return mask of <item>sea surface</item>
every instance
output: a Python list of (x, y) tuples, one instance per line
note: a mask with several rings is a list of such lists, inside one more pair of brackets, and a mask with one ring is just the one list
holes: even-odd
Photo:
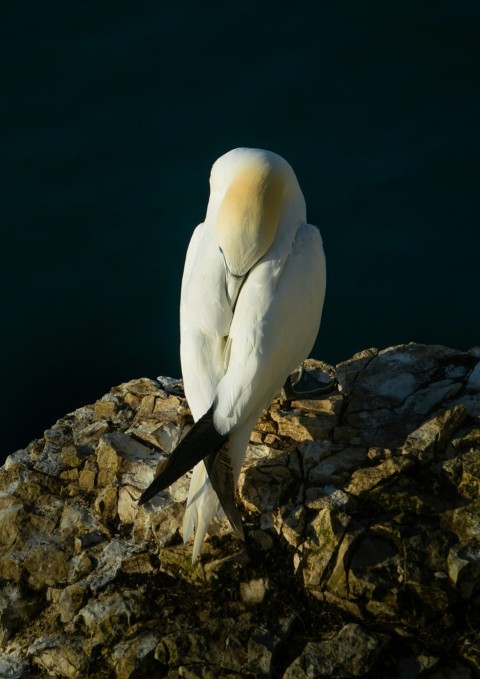
[(205, 214), (210, 166), (219, 155), (240, 145), (267, 148), (284, 156), (295, 169), (306, 198), (309, 221), (321, 229), (327, 257), (328, 283), (322, 326), (312, 355), (334, 364), (360, 350), (412, 341), (444, 344), (465, 350), (480, 343), (479, 103), (480, 99), (479, 63), (480, 7), (479, 2), (252, 2), (55, 2), (5, 1), (0, 6), (2, 82), (0, 93), (2, 164), (0, 213), (2, 254), (0, 459), (31, 441), (67, 412), (99, 398), (115, 384), (139, 376), (180, 375), (178, 313), (182, 266), (190, 235)]

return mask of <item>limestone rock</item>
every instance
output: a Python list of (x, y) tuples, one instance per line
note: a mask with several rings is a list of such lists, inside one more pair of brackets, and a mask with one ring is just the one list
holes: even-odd
[(287, 670), (284, 675), (284, 679), (313, 679), (317, 677), (333, 677), (344, 679), (365, 675), (372, 669), (385, 642), (385, 638), (379, 635), (366, 632), (359, 624), (351, 623), (346, 625), (334, 635), (319, 642), (309, 642), (302, 653)]
[(367, 349), (334, 368), (309, 359), (306, 369), (335, 377), (339, 388), (321, 400), (274, 400), (254, 429), (237, 490), (247, 538), (244, 544), (233, 534), (226, 519), (213, 522), (199, 561), (191, 564), (191, 544), (182, 545), (182, 524), (189, 481), (188, 474), (144, 506), (138, 507), (138, 497), (193, 422), (179, 382), (165, 378), (133, 380), (113, 388), (108, 394), (59, 420), (27, 448), (10, 455), (0, 473), (0, 676), (18, 679), (36, 676), (123, 678), (146, 676), (183, 677), (346, 677), (366, 675), (390, 679), (421, 676), (466, 678), (477, 676), (480, 666), (480, 351), (460, 352), (445, 347), (408, 344), (381, 350)]

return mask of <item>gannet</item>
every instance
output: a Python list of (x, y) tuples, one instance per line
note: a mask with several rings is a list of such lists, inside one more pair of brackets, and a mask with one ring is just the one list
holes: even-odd
[(210, 177), (210, 194), (205, 221), (194, 230), (187, 252), (181, 288), (180, 320), (181, 340), (180, 354), (185, 393), (195, 424), (171, 455), (157, 477), (143, 493), (139, 502), (143, 504), (193, 467), (183, 526), (184, 543), (195, 533), (192, 560), (196, 560), (212, 519), (225, 513), (239, 536), (244, 536), (240, 512), (235, 503), (235, 490), (251, 433), (262, 412), (279, 392), (289, 376), (311, 352), (319, 329), (326, 286), (326, 267), (322, 241), (318, 228), (307, 223), (305, 200), (293, 170), (283, 158), (271, 151), (249, 148), (237, 148), (220, 157), (213, 165)]

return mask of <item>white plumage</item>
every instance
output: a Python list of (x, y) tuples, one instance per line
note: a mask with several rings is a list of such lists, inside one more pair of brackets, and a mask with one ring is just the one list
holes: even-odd
[(195, 421), (193, 428), (172, 454), (165, 467), (143, 494), (139, 502), (144, 503), (194, 465), (184, 521), (184, 542), (195, 532), (193, 560), (197, 557), (212, 518), (223, 514), (222, 507), (238, 532), (243, 532), (234, 501), (234, 493), (252, 430), (263, 410), (279, 392), (290, 374), (309, 354), (318, 332), (325, 294), (326, 272), (322, 242), (318, 229), (306, 223), (305, 201), (294, 172), (288, 163), (275, 153), (257, 149), (239, 148), (222, 155), (213, 165), (210, 178), (210, 196), (205, 221), (195, 229), (188, 248), (182, 283), (180, 315), (181, 323), (181, 359), (185, 393)]
[[(306, 223), (305, 201), (293, 170), (285, 160), (276, 154), (258, 149), (238, 148), (220, 157), (213, 166), (210, 179), (210, 197), (205, 221), (195, 229), (188, 249), (182, 283), (180, 314), (181, 322), (181, 361), (186, 396), (194, 418), (198, 420), (213, 404), (213, 423), (219, 434), (228, 434), (228, 449), (232, 464), (235, 485), (238, 479), (251, 432), (262, 411), (279, 392), (291, 372), (307, 357), (313, 346), (319, 327), (326, 285), (325, 261), (321, 238), (317, 228)], [(221, 514), (220, 503), (209, 481), (205, 466), (202, 460), (194, 468), (184, 521), (184, 541), (195, 531), (193, 559), (197, 557), (211, 518)]]

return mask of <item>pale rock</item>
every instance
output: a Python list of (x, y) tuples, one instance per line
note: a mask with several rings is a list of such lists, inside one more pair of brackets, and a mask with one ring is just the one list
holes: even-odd
[(403, 448), (403, 453), (413, 455), (421, 461), (429, 460), (436, 454), (444, 450), (455, 432), (463, 423), (466, 413), (465, 408), (460, 404), (453, 408), (442, 412), (424, 423), (407, 436)]
[(303, 579), (307, 589), (318, 588), (323, 581), (327, 570), (338, 550), (351, 518), (343, 512), (329, 507), (323, 507), (307, 525), (303, 565)]
[(370, 348), (357, 353), (347, 361), (341, 363), (336, 366), (335, 375), (338, 381), (340, 388), (344, 395), (349, 395), (358, 377), (378, 354), (378, 349), (374, 348)]
[(4, 463), (3, 468), (5, 472), (10, 471), (16, 470), (21, 472), (26, 468), (30, 468), (33, 466), (31, 458), (26, 450), (21, 449), (8, 456)]
[(308, 480), (313, 484), (327, 484), (331, 482), (336, 482), (336, 477), (343, 472), (348, 472), (347, 479), (350, 475), (350, 473), (367, 460), (367, 449), (363, 447), (352, 446), (333, 453), (321, 461), (315, 466), (308, 471)]
[(451, 517), (451, 527), (456, 534), (460, 537), (461, 544), (466, 544), (472, 541), (480, 542), (480, 498), (469, 503), (454, 510), (445, 516)]
[(135, 550), (134, 544), (118, 538), (113, 538), (105, 547), (102, 551), (98, 559), (97, 567), (86, 579), (91, 590), (95, 593), (101, 590), (108, 584), (116, 578), (125, 560), (129, 558)]
[(320, 442), (307, 440), (299, 444), (297, 448), (301, 458), (303, 470), (306, 472), (314, 467), (324, 460), (337, 452), (341, 451), (344, 447), (340, 445), (335, 445), (329, 442)]
[(11, 506), (0, 509), (0, 545), (4, 551), (13, 547), (17, 541), (20, 533), (21, 520), (27, 517), (27, 515), (22, 504), (13, 499)]
[(0, 472), (0, 634), (6, 647), (0, 658), (0, 676), (83, 676), (223, 678), (234, 677), (383, 676), (386, 667), (391, 676), (473, 677), (480, 666), (476, 628), (480, 581), (480, 432), (479, 349), (469, 352), (413, 344), (366, 350), (334, 368), (311, 360), (306, 368), (335, 379), (339, 388), (321, 400), (274, 401), (256, 426), (240, 477), (239, 500), (247, 540), (242, 544), (225, 519), (212, 522), (198, 560), (191, 563), (192, 543), (181, 544), (188, 474), (140, 508), (137, 501), (163, 461), (190, 427), (192, 419), (178, 381), (160, 383), (146, 378), (119, 385), (101, 399), (62, 418), (40, 438), (9, 458)]
[(277, 453), (267, 457), (262, 455), (257, 464), (252, 463), (241, 472), (238, 486), (241, 500), (249, 510), (264, 512), (278, 506), (280, 499), (292, 482), (293, 477), (287, 466), (289, 457), (283, 453)]
[(24, 560), (23, 565), (28, 574), (28, 583), (31, 588), (35, 590), (42, 590), (49, 586), (58, 586), (67, 582), (69, 566), (69, 559), (67, 554), (58, 542), (52, 541), (48, 541), (45, 537), (45, 541), (30, 549), (27, 556)]
[[(102, 519), (102, 521), (109, 522), (113, 521), (119, 512), (119, 489), (111, 485), (108, 485), (100, 491), (95, 500), (94, 506), (95, 510)], [(123, 521), (122, 517), (119, 518)]]
[(134, 485), (141, 488), (149, 485), (153, 479), (156, 464), (163, 459), (159, 451), (146, 446), (130, 436), (117, 432), (105, 434), (100, 442), (97, 451), (97, 462), (99, 470), (98, 483), (102, 487), (117, 481), (122, 484)]
[(94, 566), (91, 559), (85, 551), (78, 553), (71, 558), (69, 565), (69, 570), (67, 580), (70, 584), (75, 582), (85, 577), (93, 570)]
[(48, 676), (59, 677), (77, 677), (82, 675), (83, 671), (87, 664), (88, 659), (83, 652), (81, 639), (77, 638), (65, 637), (58, 635), (42, 637), (28, 648), (28, 653), (32, 658), (34, 663), (47, 672)]
[(102, 643), (106, 643), (129, 629), (134, 621), (141, 613), (141, 593), (127, 590), (104, 595), (96, 599), (91, 599), (78, 613), (74, 621), (76, 625), (84, 629), (88, 636), (94, 638)]
[(351, 623), (346, 625), (334, 636), (319, 642), (309, 642), (299, 658), (292, 663), (283, 676), (283, 679), (314, 679), (318, 677), (334, 677), (338, 679), (349, 679), (353, 677), (364, 675), (372, 669), (385, 642), (385, 638), (377, 634), (370, 633), (356, 623)]
[(408, 398), (404, 402), (400, 410), (407, 414), (414, 412), (421, 415), (427, 415), (440, 405), (441, 403), (454, 397), (462, 388), (462, 384), (451, 380), (440, 380), (440, 381), (418, 390)]
[(304, 537), (306, 521), (306, 510), (304, 505), (295, 505), (292, 507), (288, 507), (281, 511), (280, 514), (282, 520), (278, 527), (279, 531), (289, 544), (295, 547), (301, 544)]
[(458, 486), (459, 490), (463, 497), (473, 500), (480, 498), (480, 457), (478, 453), (480, 448), (479, 441), (476, 441), (473, 448), (471, 448), (460, 456), (459, 460), (461, 468)]
[(121, 522), (126, 525), (134, 523), (136, 519), (144, 509), (138, 507), (138, 500), (140, 496), (135, 486), (129, 485), (123, 485), (118, 490), (118, 504), (117, 508), (118, 512), (118, 516)]
[(29, 664), (26, 659), (22, 657), (22, 655), (15, 651), (10, 653), (0, 653), (0, 676), (3, 679), (30, 679), (30, 671)]
[(59, 597), (58, 604), (58, 610), (60, 614), (60, 618), (63, 623), (67, 623), (71, 621), (82, 606), (87, 595), (88, 591), (86, 584), (77, 583), (66, 586), (62, 591)]
[(277, 424), (277, 435), (284, 437), (288, 437), (296, 441), (313, 440), (321, 441), (325, 439), (329, 439), (337, 422), (337, 417), (329, 413), (319, 412), (305, 411), (298, 409), (289, 411), (278, 409), (272, 409), (271, 414), (272, 418)]
[(76, 444), (83, 444), (98, 441), (104, 433), (108, 431), (109, 425), (106, 420), (101, 419), (95, 421), (76, 432), (74, 440)]
[(147, 631), (131, 639), (118, 643), (113, 649), (110, 663), (114, 667), (116, 679), (130, 679), (131, 677), (140, 675), (147, 676), (155, 676), (155, 670), (158, 669), (158, 664), (155, 659), (155, 649), (161, 637), (161, 632), (155, 631)]
[(83, 464), (86, 458), (93, 453), (93, 449), (91, 446), (83, 445), (69, 445), (61, 449), (60, 457), (62, 464), (67, 467), (74, 468), (78, 468)]
[(115, 400), (110, 398), (104, 397), (95, 403), (94, 408), (93, 419), (94, 421), (103, 420), (110, 420), (115, 413), (117, 404)]
[(88, 458), (85, 463), (83, 468), (80, 472), (79, 477), (79, 488), (84, 491), (88, 493), (93, 492), (95, 488), (97, 475), (98, 471), (98, 467), (94, 459)]
[(96, 518), (93, 512), (89, 507), (82, 504), (76, 500), (69, 500), (65, 502), (59, 525), (60, 532), (64, 538), (68, 538), (94, 532), (107, 532), (102, 525)]
[(264, 600), (268, 585), (268, 582), (262, 578), (257, 578), (246, 582), (241, 582), (239, 587), (240, 589), (240, 596), (243, 602), (249, 605), (255, 605), (260, 604)]

